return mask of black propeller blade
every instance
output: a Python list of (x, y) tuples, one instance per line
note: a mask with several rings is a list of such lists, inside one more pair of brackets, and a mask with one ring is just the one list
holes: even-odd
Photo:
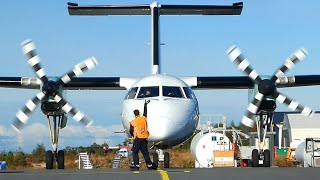
[(72, 77), (77, 77), (83, 74), (84, 72), (92, 69), (98, 64), (96, 58), (92, 57), (78, 64), (70, 71), (57, 80), (56, 81), (50, 80), (46, 76), (45, 72), (40, 63), (40, 59), (36, 52), (36, 48), (34, 44), (31, 40), (27, 40), (21, 43), (23, 52), (28, 59), (28, 63), (31, 67), (35, 73), (37, 77), (41, 80), (42, 84), (41, 92), (40, 92), (33, 98), (27, 101), (25, 105), (22, 109), (17, 112), (16, 117), (12, 124), (12, 127), (19, 132), (27, 122), (30, 116), (34, 110), (38, 105), (45, 97), (49, 99), (54, 99), (57, 103), (61, 105), (63, 112), (72, 114), (75, 121), (80, 122), (87, 126), (92, 125), (92, 120), (87, 116), (80, 111), (75, 108), (62, 97), (59, 90), (61, 85), (62, 86), (70, 81)]
[(271, 97), (275, 99), (281, 103), (287, 105), (291, 109), (300, 111), (303, 115), (310, 116), (314, 113), (311, 108), (302, 105), (296, 101), (284, 95), (277, 91), (277, 86), (276, 82), (278, 78), (284, 75), (284, 73), (293, 68), (297, 63), (305, 58), (308, 52), (303, 48), (299, 49), (295, 52), (288, 58), (287, 58), (285, 62), (274, 74), (270, 79), (262, 79), (255, 70), (250, 67), (249, 61), (245, 58), (240, 49), (233, 45), (227, 52), (228, 56), (233, 63), (237, 65), (238, 69), (242, 71), (250, 77), (258, 86), (258, 91), (255, 97), (249, 105), (246, 113), (243, 118), (241, 122), (245, 125), (251, 127), (255, 124), (254, 116), (258, 111), (261, 104), (263, 100), (266, 96)]

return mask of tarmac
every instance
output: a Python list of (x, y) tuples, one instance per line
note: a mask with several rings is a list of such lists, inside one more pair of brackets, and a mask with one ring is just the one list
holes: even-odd
[(255, 179), (259, 180), (282, 179), (299, 180), (303, 179), (307, 180), (312, 179), (320, 179), (320, 168), (223, 168), (181, 169), (179, 168), (175, 169), (167, 169), (149, 170), (143, 169), (139, 171), (133, 171), (133, 172), (123, 168), (124, 169), (107, 169), (77, 170), (33, 170), (11, 171), (0, 171), (0, 180), (53, 180), (57, 179), (70, 180), (104, 180), (108, 179), (123, 180), (150, 180), (148, 179), (157, 180), (199, 180), (205, 179), (238, 180), (242, 180)]

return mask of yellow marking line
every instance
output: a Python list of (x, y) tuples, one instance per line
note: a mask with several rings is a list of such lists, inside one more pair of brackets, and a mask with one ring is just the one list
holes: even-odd
[(162, 180), (169, 180), (169, 175), (168, 177), (167, 171), (160, 170), (156, 170), (160, 173)]
[(140, 172), (138, 171), (133, 171), (133, 173), (138, 174)]

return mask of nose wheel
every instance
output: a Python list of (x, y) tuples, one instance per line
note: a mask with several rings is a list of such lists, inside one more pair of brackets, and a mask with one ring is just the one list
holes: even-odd
[(156, 152), (155, 152), (152, 154), (153, 158), (153, 162), (155, 166), (156, 165), (158, 167), (159, 162), (163, 162), (163, 167), (166, 168), (170, 168), (170, 159), (169, 152), (163, 152), (163, 150), (161, 149), (157, 149)]

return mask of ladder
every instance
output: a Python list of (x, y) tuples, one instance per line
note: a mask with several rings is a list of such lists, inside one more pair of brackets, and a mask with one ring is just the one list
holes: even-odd
[(121, 157), (119, 156), (117, 156), (113, 159), (112, 164), (112, 168), (121, 168)]
[(89, 154), (88, 156), (87, 152), (83, 152), (85, 153), (79, 153), (79, 161), (78, 159), (79, 165), (79, 169), (81, 169), (81, 163), (82, 161), (83, 166), (82, 168), (85, 169), (93, 169), (92, 163), (90, 161)]

